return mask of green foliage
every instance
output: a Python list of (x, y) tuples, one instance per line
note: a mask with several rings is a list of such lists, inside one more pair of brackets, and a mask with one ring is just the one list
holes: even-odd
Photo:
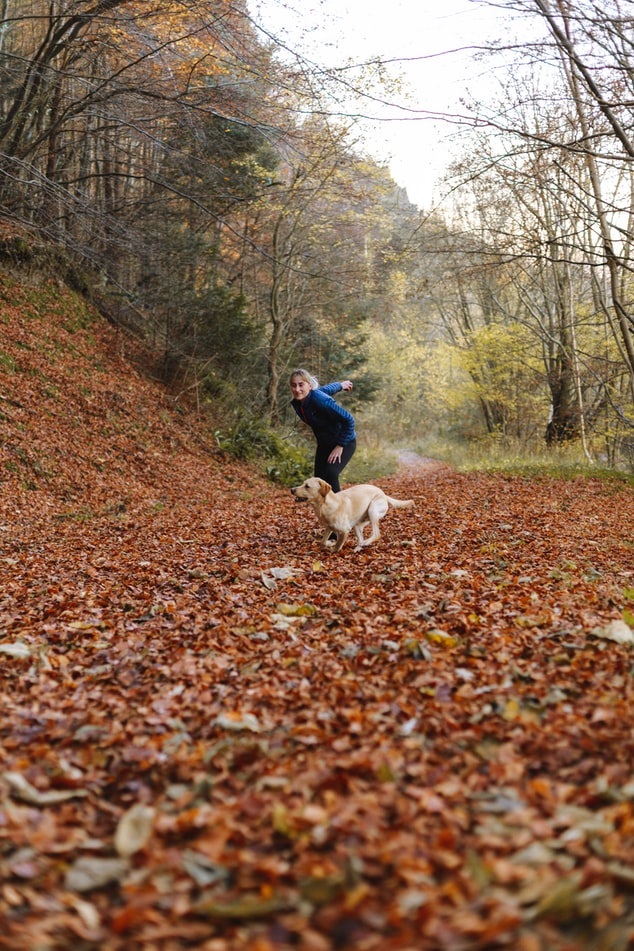
[(10, 355), (1, 351), (0, 352), (0, 371), (12, 373), (16, 372), (17, 365), (13, 357)]
[(183, 342), (188, 352), (202, 359), (213, 356), (220, 358), (223, 365), (227, 369), (238, 362), (255, 340), (257, 332), (254, 323), (246, 313), (244, 298), (227, 287), (216, 285), (209, 287), (192, 299), (187, 311), (188, 320), (183, 330)]
[[(206, 393), (214, 395), (220, 386), (238, 380), (243, 406), (251, 395), (243, 381), (249, 378), (253, 361), (252, 353), (258, 354), (259, 332), (254, 322), (245, 311), (245, 302), (241, 295), (224, 286), (212, 285), (192, 293), (186, 288), (180, 287), (179, 317), (175, 320), (168, 318), (165, 324), (164, 380), (169, 381), (186, 374), (191, 365), (198, 376)], [(172, 294), (173, 290), (166, 286), (166, 293)]]
[(298, 448), (284, 444), (270, 460), (266, 468), (266, 475), (271, 481), (284, 486), (291, 486), (302, 482), (312, 474), (312, 463)]
[(543, 443), (529, 449), (521, 442), (495, 434), (478, 440), (469, 441), (444, 439), (440, 437), (419, 440), (414, 448), (420, 455), (435, 458), (446, 462), (461, 471), (484, 471), (523, 476), (529, 478), (549, 477), (564, 479), (574, 479), (580, 476), (620, 481), (634, 486), (634, 475), (617, 471), (611, 468), (589, 463), (579, 442), (572, 442), (560, 447), (550, 449)]
[(231, 429), (226, 434), (216, 430), (216, 438), (220, 448), (241, 460), (254, 463), (275, 483), (289, 486), (302, 481), (312, 474), (312, 464), (305, 451), (287, 442), (276, 432), (255, 416), (241, 415)]
[(634, 486), (634, 475), (619, 472), (609, 468), (593, 466), (586, 462), (571, 463), (563, 464), (556, 459), (549, 460), (519, 459), (510, 459), (506, 462), (501, 461), (487, 467), (488, 471), (494, 471), (512, 475), (519, 475), (531, 479), (543, 477), (572, 480), (579, 478), (593, 478), (608, 481), (622, 482), (627, 485)]
[(398, 469), (398, 454), (386, 446), (370, 442), (366, 445), (360, 444), (351, 461), (344, 471), (342, 478), (342, 485), (346, 483), (354, 484), (372, 482), (391, 475)]
[(532, 337), (524, 326), (518, 323), (496, 323), (482, 326), (470, 334), (468, 348), (452, 348), (455, 365), (467, 375), (472, 396), (484, 408), (487, 427), (490, 432), (496, 431), (528, 441), (542, 426), (546, 417), (549, 398), (545, 388), (544, 375)]
[(364, 405), (360, 414), (360, 427), (376, 442), (408, 441), (420, 432), (422, 419), (427, 415), (426, 386), (428, 349), (418, 343), (405, 327), (395, 328), (387, 335), (382, 327), (376, 326), (370, 335), (368, 370), (369, 376), (380, 379), (381, 384), (375, 393), (372, 405)]
[(470, 334), (468, 346), (440, 338), (419, 325), (402, 323), (385, 332), (377, 325), (371, 339), (370, 370), (380, 374), (383, 382), (374, 406), (364, 413), (363, 420), (372, 436), (400, 447), (431, 440), (451, 446), (452, 452), (474, 441), (481, 451), (480, 441), (487, 430), (486, 454), (499, 439), (516, 446), (523, 452), (542, 442), (548, 411), (548, 396), (531, 339), (521, 325), (492, 324), (480, 327)]
[(218, 116), (199, 117), (196, 124), (191, 124), (191, 116), (181, 125), (177, 125), (174, 130), (173, 148), (167, 155), (164, 172), (178, 179), (182, 187), (202, 189), (208, 200), (219, 205), (219, 210), (225, 211), (228, 201), (256, 197), (272, 182), (279, 159), (263, 132), (255, 126)]
[[(215, 437), (220, 448), (239, 459), (256, 464), (272, 482), (285, 486), (291, 486), (301, 482), (313, 474), (312, 446), (308, 448), (291, 443), (258, 419), (244, 416), (239, 418), (234, 427), (226, 432), (216, 430)], [(378, 445), (361, 445), (342, 475), (342, 485), (370, 482), (393, 475), (398, 467), (398, 454), (389, 448)]]
[[(261, 418), (240, 413), (231, 429), (217, 429), (214, 434), (219, 447), (242, 461), (254, 463), (263, 471), (270, 480), (280, 485), (289, 486), (299, 483), (313, 474), (313, 455), (314, 447), (311, 441), (299, 443), (291, 441), (266, 424)], [(398, 454), (380, 442), (367, 438), (362, 441), (345, 471), (342, 480), (343, 484), (369, 482), (392, 475), (398, 469)]]

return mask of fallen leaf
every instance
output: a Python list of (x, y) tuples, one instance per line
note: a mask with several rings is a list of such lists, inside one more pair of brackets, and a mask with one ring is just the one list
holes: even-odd
[(607, 625), (593, 628), (589, 633), (595, 637), (612, 641), (621, 644), (629, 645), (634, 644), (634, 632), (625, 621), (616, 619), (610, 622)]
[(32, 648), (28, 645), (22, 642), (5, 643), (0, 644), (0, 652), (14, 658), (28, 658), (33, 652)]
[(11, 771), (3, 773), (3, 777), (9, 785), (14, 795), (18, 798), (32, 805), (43, 807), (49, 805), (64, 802), (76, 798), (88, 796), (88, 791), (83, 789), (61, 790), (39, 790), (30, 783), (21, 774)]
[(65, 887), (69, 890), (81, 893), (102, 887), (112, 882), (121, 881), (128, 872), (128, 862), (120, 858), (80, 857), (67, 871), (65, 878)]
[(277, 606), (278, 613), (287, 617), (311, 617), (317, 614), (316, 608), (310, 604), (297, 604), (279, 603)]
[(256, 716), (250, 713), (242, 713), (233, 711), (223, 713), (218, 716), (215, 721), (215, 725), (228, 730), (235, 731), (248, 731), (257, 733), (262, 730), (261, 724)]
[(456, 638), (439, 629), (431, 629), (423, 633), (424, 638), (431, 643), (444, 647), (452, 647), (456, 646), (458, 642)]
[(114, 842), (116, 851), (120, 857), (127, 858), (146, 846), (151, 838), (155, 813), (155, 809), (140, 803), (136, 803), (122, 816), (117, 826)]
[(196, 914), (212, 918), (233, 920), (265, 918), (283, 911), (291, 910), (295, 904), (291, 899), (282, 897), (262, 898), (256, 895), (250, 896), (246, 895), (231, 901), (224, 902), (216, 900), (203, 900), (193, 907)]

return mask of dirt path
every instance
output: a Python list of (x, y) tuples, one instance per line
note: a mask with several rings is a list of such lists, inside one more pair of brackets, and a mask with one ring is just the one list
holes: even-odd
[(404, 470), (422, 472), (444, 466), (445, 464), (432, 458), (421, 456), (413, 450), (401, 450), (398, 455), (399, 464), (399, 468)]

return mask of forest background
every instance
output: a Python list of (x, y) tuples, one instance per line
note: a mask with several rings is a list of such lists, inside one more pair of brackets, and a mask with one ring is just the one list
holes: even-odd
[[(634, 939), (634, 820), (632, 683), (634, 498), (629, 477), (526, 478), (523, 474), (467, 472), (419, 456), (469, 447), (535, 456), (540, 452), (624, 468), (632, 465), (632, 30), (620, 4), (510, 2), (503, 5), (525, 39), (482, 52), (487, 70), (503, 56), (499, 102), (469, 102), (452, 120), (465, 150), (448, 172), (442, 206), (419, 210), (366, 150), (361, 134), (364, 105), (401, 95), (398, 76), (380, 61), (326, 70), (278, 48), (259, 31), (244, 3), (0, 0), (0, 657), (0, 950), (171, 951), (187, 946), (212, 951), (461, 950), (626, 951)], [(323, 379), (354, 377), (361, 446), (346, 476), (373, 468), (392, 495), (415, 500), (413, 512), (389, 513), (379, 544), (323, 558), (310, 512), (237, 456), (253, 458), (282, 484), (309, 465), (307, 447), (288, 410), (287, 371), (305, 363)], [(390, 447), (401, 451), (399, 471), (386, 475)]]
[(396, 64), (372, 62), (327, 68), (282, 49), (258, 27), (245, 2), (3, 1), (0, 5), (0, 207), (13, 226), (2, 241), (4, 259), (54, 267), (61, 280), (82, 291), (113, 322), (141, 339), (153, 356), (154, 370), (178, 400), (192, 401), (215, 422), (217, 441), (239, 455), (264, 457), (271, 477), (288, 482), (306, 470), (307, 445), (288, 411), (288, 372), (305, 364), (324, 381), (353, 377), (362, 444), (352, 480), (392, 445), (442, 456), (467, 446), (533, 456), (545, 447), (620, 468), (634, 465), (634, 337), (632, 264), (634, 159), (632, 21), (619, 1), (509, 0), (503, 8), (515, 32), (479, 54), (498, 79), (488, 101), (464, 101), (462, 114), (445, 117), (456, 129), (457, 157), (447, 172), (443, 200), (434, 210), (418, 208), (365, 148), (361, 120), (368, 103), (405, 98)]

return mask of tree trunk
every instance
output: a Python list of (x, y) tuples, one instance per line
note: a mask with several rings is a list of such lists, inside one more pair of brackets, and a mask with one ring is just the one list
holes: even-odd
[(274, 228), (272, 245), (273, 257), (273, 265), (270, 295), (270, 314), (272, 329), (268, 349), (268, 378), (266, 395), (268, 408), (269, 419), (272, 425), (277, 425), (280, 421), (280, 414), (278, 392), (280, 377), (280, 351), (283, 334), (283, 323), (280, 308), (280, 294), (281, 286), (280, 251), (281, 241), (280, 232), (282, 219), (278, 218)]

